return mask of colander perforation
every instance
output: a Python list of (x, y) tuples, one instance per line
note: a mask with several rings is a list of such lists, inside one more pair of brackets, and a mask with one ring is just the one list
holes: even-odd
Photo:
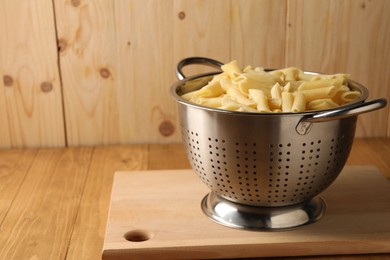
[(353, 139), (347, 134), (341, 134), (335, 137), (321, 136), (316, 139), (306, 140), (307, 138), (286, 138), (277, 142), (265, 141), (260, 141), (255, 138), (240, 138), (243, 140), (237, 140), (219, 133), (218, 136), (204, 134), (184, 126), (182, 126), (183, 139), (192, 168), (205, 184), (218, 195), (232, 201), (255, 206), (279, 206), (295, 204), (311, 198), (321, 192), (332, 183), (339, 173), (345, 162)]

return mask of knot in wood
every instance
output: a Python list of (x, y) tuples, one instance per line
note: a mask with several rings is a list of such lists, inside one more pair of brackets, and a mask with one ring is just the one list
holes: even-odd
[(168, 120), (165, 120), (161, 122), (159, 126), (159, 131), (162, 136), (166, 137), (170, 136), (175, 132), (175, 128), (172, 122)]
[(52, 91), (53, 87), (52, 83), (47, 81), (43, 82), (41, 84), (41, 90), (46, 93)]
[(111, 74), (109, 70), (105, 68), (104, 68), (100, 70), (100, 74), (102, 78), (109, 78)]
[(67, 42), (66, 40), (61, 38), (60, 40), (59, 38), (57, 45), (58, 43), (58, 49), (59, 53), (63, 53), (67, 47)]
[(180, 18), (181, 20), (185, 19), (186, 16), (185, 12), (182, 11), (178, 13), (179, 20)]
[(71, 0), (71, 5), (75, 7), (78, 7), (80, 4), (80, 0)]
[(4, 75), (3, 78), (3, 82), (4, 86), (10, 87), (13, 86), (13, 82), (14, 82), (12, 77), (9, 75)]

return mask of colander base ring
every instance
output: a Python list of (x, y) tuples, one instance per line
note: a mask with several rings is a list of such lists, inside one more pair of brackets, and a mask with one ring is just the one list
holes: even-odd
[(278, 231), (293, 229), (312, 223), (320, 219), (326, 211), (326, 202), (319, 196), (315, 197), (309, 200), (296, 205), (277, 207), (261, 207), (244, 205), (227, 200), (219, 196), (212, 192), (211, 192), (202, 199), (201, 207), (206, 216), (218, 223), (228, 227), (256, 231)]

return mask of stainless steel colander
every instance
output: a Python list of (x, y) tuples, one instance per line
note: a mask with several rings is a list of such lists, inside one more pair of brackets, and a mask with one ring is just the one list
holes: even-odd
[(178, 104), (183, 139), (192, 168), (211, 191), (202, 201), (202, 208), (207, 215), (218, 222), (231, 227), (266, 230), (291, 228), (312, 222), (320, 218), (325, 210), (325, 203), (318, 195), (334, 181), (343, 168), (349, 155), (354, 137), (357, 115), (384, 107), (387, 100), (381, 99), (365, 102), (369, 92), (365, 87), (353, 81), (349, 81), (349, 88), (362, 92), (362, 97), (354, 102), (336, 109), (298, 113), (257, 113), (235, 112), (209, 108), (194, 104), (182, 99), (181, 95), (204, 86), (217, 73), (211, 73), (185, 78), (182, 71), (183, 67), (192, 64), (203, 64), (218, 67), (222, 63), (206, 58), (192, 57), (178, 63), (178, 76), (181, 80), (172, 86), (171, 92)]

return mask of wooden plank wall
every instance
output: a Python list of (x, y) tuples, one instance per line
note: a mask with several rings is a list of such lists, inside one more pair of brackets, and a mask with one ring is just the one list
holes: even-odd
[[(370, 89), (370, 98), (385, 97), (390, 100), (390, 0), (380, 0), (181, 0), (48, 0), (2, 0), (0, 6), (0, 148), (25, 147), (50, 147), (136, 143), (165, 143), (180, 142), (176, 106), (168, 91), (171, 84), (176, 81), (175, 66), (180, 59), (190, 56), (206, 56), (225, 62), (236, 59), (244, 66), (248, 64), (272, 68), (295, 66), (308, 70), (327, 73), (346, 72)], [(390, 108), (359, 116), (357, 137), (390, 136)], [(185, 70), (188, 75), (208, 70), (196, 67)]]
[(66, 142), (65, 137), (63, 114), (62, 93), (59, 69), (58, 65), (54, 14), (52, 2), (44, 0), (29, 1), (23, 0), (5, 0), (0, 2), (0, 73), (1, 77), (0, 86), (0, 147), (64, 146)]

